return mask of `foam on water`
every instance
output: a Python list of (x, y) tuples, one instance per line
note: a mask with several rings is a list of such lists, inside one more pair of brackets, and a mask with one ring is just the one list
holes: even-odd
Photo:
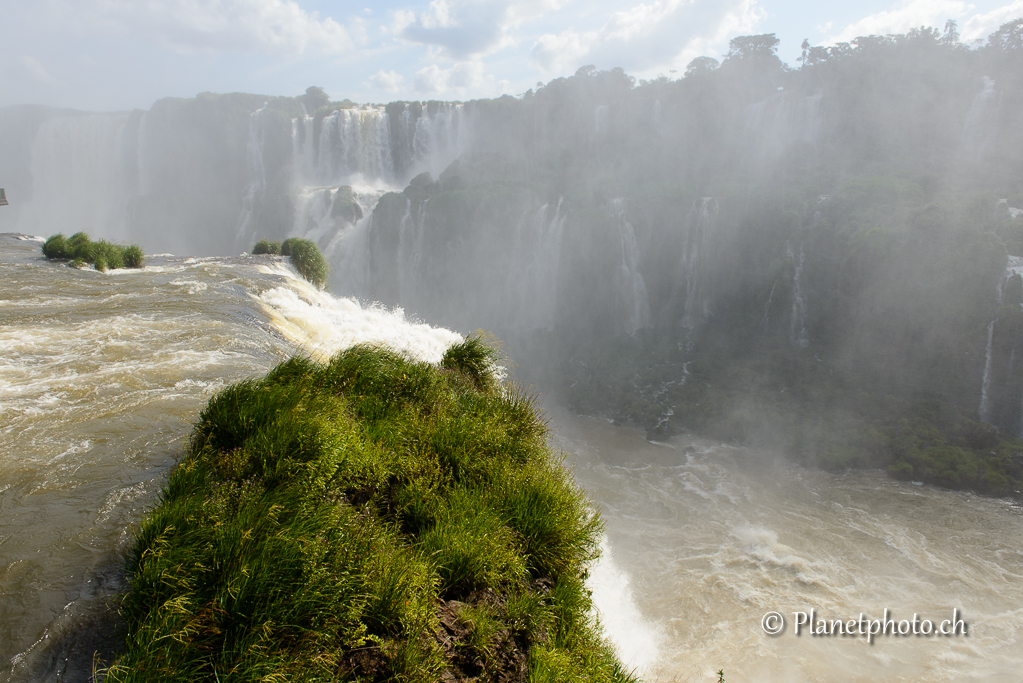
[(387, 310), (378, 306), (363, 307), (355, 299), (335, 297), (312, 287), (291, 268), (280, 263), (273, 266), (261, 266), (260, 270), (269, 274), (277, 274), (288, 278), (287, 284), (264, 291), (256, 296), (279, 330), (301, 348), (315, 356), (326, 357), (342, 349), (361, 343), (385, 345), (423, 361), (438, 363), (446, 349), (463, 339), (460, 335), (449, 330), (407, 320), (401, 309)]
[[(802, 469), (761, 452), (688, 439), (673, 440), (667, 449), (644, 441), (642, 434), (554, 410), (555, 444), (567, 452), (577, 478), (602, 509), (613, 572), (596, 565), (590, 586), (603, 621), (625, 656), (631, 642), (656, 642), (654, 653), (637, 666), (646, 681), (713, 681), (721, 668), (727, 680), (772, 681), (1018, 681), (1023, 659), (1017, 636), (1023, 625), (1023, 513), (1004, 501), (901, 483), (872, 472), (838, 475)], [(794, 635), (794, 612), (812, 610), (827, 619), (880, 618), (886, 608), (897, 619), (949, 619), (957, 608), (969, 625), (967, 638), (884, 637), (868, 645), (863, 637)], [(762, 631), (761, 618), (774, 609), (786, 616), (787, 630), (772, 638)]]
[(435, 363), (460, 335), (405, 320), (401, 312), (368, 307), (315, 290), (291, 269), (266, 257), (202, 258), (151, 256), (145, 269), (112, 271), (76, 270), (42, 259), (38, 242), (0, 234), (0, 281), (6, 282), (0, 307), (0, 681), (88, 680), (93, 650), (109, 651), (113, 629), (107, 600), (121, 588), (121, 554), (131, 541), (132, 528), (154, 501), (204, 402), (227, 384), (263, 373), (294, 352), (324, 356), (361, 341), (385, 345)]

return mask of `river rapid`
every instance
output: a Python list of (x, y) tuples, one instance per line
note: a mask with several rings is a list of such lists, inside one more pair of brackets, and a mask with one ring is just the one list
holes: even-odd
[[(1023, 669), (1023, 511), (1007, 502), (891, 481), (876, 473), (830, 474), (802, 469), (767, 454), (687, 437), (659, 445), (603, 420), (572, 415), (551, 406), (553, 440), (603, 513), (606, 524), (605, 554), (589, 577), (601, 618), (625, 660), (650, 681), (713, 681), (721, 668), (729, 681), (932, 681), (975, 680), (1020, 682)], [(87, 680), (94, 651), (109, 653), (117, 640), (114, 597), (124, 587), (120, 566), (135, 525), (153, 504), (205, 400), (231, 382), (258, 375), (295, 352), (323, 356), (359, 341), (385, 343), (431, 362), (460, 337), (451, 331), (409, 321), (401, 314), (315, 291), (275, 257), (191, 258), (152, 256), (142, 271), (78, 271), (42, 259), (37, 239), (0, 234), (0, 622), (0, 681)], [(795, 636), (794, 613), (812, 610), (828, 619), (880, 618), (885, 608), (900, 619), (950, 620), (955, 609), (967, 624), (968, 636), (877, 636), (871, 645), (860, 636)], [(780, 611), (788, 623), (781, 635), (766, 636), (760, 622), (767, 611)]]

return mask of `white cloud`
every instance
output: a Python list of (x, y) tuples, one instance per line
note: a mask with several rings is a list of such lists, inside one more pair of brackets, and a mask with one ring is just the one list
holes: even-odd
[(848, 42), (860, 36), (877, 35), (900, 34), (921, 26), (935, 27), (943, 29), (947, 19), (960, 19), (975, 7), (960, 0), (906, 0), (893, 10), (875, 13), (846, 26), (842, 30), (828, 38), (824, 43), (829, 44)]
[(442, 55), (455, 59), (490, 53), (518, 42), (511, 34), (514, 29), (526, 22), (539, 18), (547, 12), (564, 4), (566, 0), (431, 0), (427, 10), (419, 13), (404, 11), (395, 12), (395, 33), (405, 40), (428, 45), (439, 49)]
[[(321, 18), (317, 12), (307, 12), (292, 0), (147, 0), (92, 0), (88, 2), (66, 2), (69, 13), (80, 14), (87, 23), (125, 31), (144, 38), (152, 37), (176, 49), (252, 54), (297, 55), (306, 53), (335, 54), (351, 51), (356, 45), (350, 30), (330, 17)], [(364, 39), (365, 27), (357, 21), (355, 28), (357, 38)]]
[(725, 44), (729, 37), (753, 31), (764, 17), (755, 0), (731, 0), (727, 2), (712, 2), (692, 0), (657, 0), (651, 3), (641, 3), (624, 10), (613, 12), (605, 24), (595, 31), (581, 32), (569, 29), (557, 34), (544, 34), (537, 39), (532, 48), (532, 56), (535, 63), (548, 73), (571, 71), (585, 63), (593, 63), (604, 68), (619, 66), (637, 76), (655, 75), (658, 70), (680, 69), (692, 59)]
[(40, 82), (47, 85), (59, 85), (58, 81), (50, 74), (43, 64), (33, 57), (28, 55), (23, 55), (20, 60), (21, 64), (24, 69), (31, 77)]
[(371, 76), (369, 80), (371, 85), (378, 89), (390, 93), (400, 92), (404, 87), (404, 77), (393, 70), (387, 71), (381, 70)]
[(425, 95), (441, 95), (449, 97), (461, 98), (466, 95), (473, 96), (494, 96), (507, 93), (510, 87), (508, 81), (496, 79), (493, 75), (486, 74), (484, 62), (478, 61), (458, 62), (447, 69), (433, 63), (417, 71), (414, 78), (415, 91)]
[(983, 14), (978, 14), (971, 17), (960, 27), (960, 36), (964, 43), (979, 39), (985, 39), (1003, 24), (1014, 20), (1023, 17), (1023, 0), (1017, 0), (1012, 3)]

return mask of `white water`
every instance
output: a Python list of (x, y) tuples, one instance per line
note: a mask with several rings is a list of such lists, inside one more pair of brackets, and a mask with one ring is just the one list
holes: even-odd
[(709, 258), (709, 246), (719, 209), (718, 201), (712, 197), (703, 197), (692, 206), (685, 220), (682, 238), (682, 252), (677, 269), (676, 282), (676, 291), (684, 289), (685, 301), (681, 323), (684, 328), (693, 329), (707, 320), (711, 313), (707, 265)]
[[(588, 584), (624, 659), (648, 681), (715, 681), (721, 668), (727, 681), (781, 682), (980, 681), (1018, 683), (1023, 674), (1023, 652), (1019, 640), (1023, 618), (1023, 510), (1010, 502), (893, 481), (878, 471), (838, 475), (803, 469), (765, 453), (686, 437), (660, 445), (643, 440), (641, 433), (611, 426), (606, 421), (553, 411), (551, 423), (579, 481), (596, 500), (605, 520), (610, 557), (598, 564)], [(881, 618), (886, 607), (897, 619), (950, 619), (957, 609), (967, 623), (968, 637), (882, 636), (869, 645), (863, 637), (794, 635), (794, 612), (814, 610), (827, 619)], [(783, 613), (787, 630), (775, 638), (765, 634), (760, 621), (768, 610)]]
[(265, 373), (272, 365), (297, 352), (322, 357), (359, 342), (383, 344), (435, 363), (446, 348), (462, 338), (453, 332), (407, 321), (401, 312), (368, 307), (320, 292), (301, 280), (284, 260), (271, 257), (203, 258), (150, 257), (146, 269), (103, 272), (71, 269), (42, 259), (38, 243), (0, 234), (0, 389), (0, 681), (86, 680), (93, 650), (109, 650), (113, 624), (108, 599), (121, 589), (121, 554), (131, 541), (132, 529), (156, 497), (203, 403), (228, 383)]
[(615, 291), (619, 299), (619, 304), (624, 313), (619, 322), (625, 334), (633, 334), (640, 329), (649, 326), (651, 317), (646, 286), (639, 269), (640, 255), (633, 226), (625, 218), (625, 199), (616, 198), (609, 201), (607, 210), (616, 221), (620, 248), (620, 261), (616, 271), (612, 276)]
[[(602, 511), (607, 527), (604, 558), (593, 568), (589, 582), (602, 620), (626, 661), (651, 681), (711, 681), (722, 667), (728, 680), (775, 681), (1018, 681), (1023, 658), (1016, 635), (1023, 625), (1023, 515), (1004, 501), (893, 482), (876, 472), (838, 475), (809, 471), (778, 461), (769, 454), (684, 438), (659, 445), (603, 421), (554, 412), (555, 439)], [(38, 244), (0, 236), (0, 276), (6, 284), (0, 314), (0, 662), (9, 663), (0, 680), (85, 679), (94, 639), (108, 630), (103, 603), (119, 589), (119, 553), (164, 480), (202, 403), (226, 383), (258, 374), (297, 350), (320, 357), (359, 340), (386, 344), (433, 362), (459, 336), (452, 332), (408, 321), (400, 312), (367, 307), (311, 289), (283, 260), (270, 257), (200, 258), (154, 257), (143, 271), (75, 271), (41, 260)], [(861, 639), (794, 636), (791, 613), (812, 608), (829, 617), (879, 616), (885, 607), (908, 619), (915, 612), (935, 619), (960, 609), (971, 628), (968, 638), (884, 638), (869, 646)], [(790, 618), (789, 631), (774, 639), (764, 636), (759, 621), (767, 610), (779, 610)], [(550, 231), (557, 210), (549, 211), (541, 222)]]
[(805, 260), (805, 255), (801, 244), (798, 259), (794, 254), (790, 244), (786, 244), (786, 252), (789, 259), (793, 264), (793, 295), (789, 338), (792, 345), (804, 348), (808, 346), (809, 340), (806, 324), (806, 308), (801, 285), (801, 278)]

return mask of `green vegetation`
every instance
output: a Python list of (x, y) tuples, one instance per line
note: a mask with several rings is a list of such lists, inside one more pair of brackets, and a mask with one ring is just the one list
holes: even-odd
[(280, 255), (281, 251), (281, 244), (275, 241), (271, 241), (264, 239), (260, 239), (254, 246), (252, 250), (252, 255), (263, 255), (267, 254), (272, 255)]
[(293, 264), (300, 274), (321, 290), (327, 284), (328, 266), (318, 246), (310, 240), (295, 237), (286, 239), (281, 245), (280, 254), (286, 256), (290, 256)]
[(143, 521), (127, 563), (131, 586), (121, 606), (128, 632), (124, 652), (108, 671), (108, 681), (518, 681), (631, 681), (595, 624), (584, 578), (598, 551), (601, 522), (548, 444), (545, 426), (531, 398), (486, 376), (496, 357), (478, 338), (450, 348), (440, 368), (386, 350), (357, 345), (322, 364), (300, 357), (283, 362), (262, 379), (235, 384), (214, 397), (201, 414), (184, 459), (173, 472), (157, 508)]
[(313, 241), (292, 236), (281, 243), (264, 239), (259, 240), (253, 247), (252, 254), (257, 255), (266, 254), (288, 256), (299, 273), (318, 288), (322, 289), (326, 286), (328, 271), (328, 266), (318, 246)]
[(84, 267), (86, 263), (93, 264), (96, 269), (102, 271), (121, 268), (142, 268), (145, 258), (140, 246), (136, 245), (123, 246), (110, 243), (103, 240), (94, 243), (85, 232), (79, 232), (66, 239), (63, 234), (56, 234), (47, 239), (41, 249), (47, 259), (67, 259), (72, 261), (71, 265), (76, 268)]

